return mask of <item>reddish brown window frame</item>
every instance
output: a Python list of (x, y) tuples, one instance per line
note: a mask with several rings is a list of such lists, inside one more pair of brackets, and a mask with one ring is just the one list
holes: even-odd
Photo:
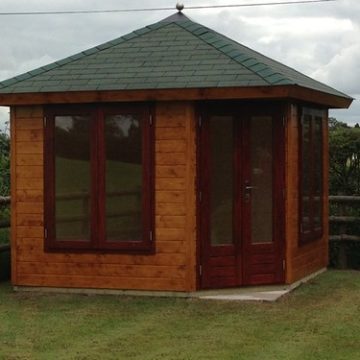
[[(324, 129), (326, 118), (326, 110), (308, 107), (302, 107), (299, 113), (299, 195), (299, 244), (301, 245), (318, 240), (322, 237), (324, 225), (323, 226), (324, 216), (323, 210), (324, 186), (324, 165), (323, 161), (324, 141)], [(309, 152), (310, 154), (308, 158), (309, 164), (309, 198), (308, 202), (309, 214), (309, 230), (305, 230), (303, 219), (304, 201), (303, 203), (304, 195), (303, 182), (304, 172), (303, 170), (304, 166), (303, 162), (304, 156), (304, 117), (310, 117), (309, 128)], [(320, 189), (320, 226), (316, 227), (315, 224), (315, 195), (316, 169), (315, 164), (316, 160), (315, 151), (315, 138), (315, 122), (321, 118), (320, 147), (321, 151), (320, 162), (321, 176), (318, 176)]]
[[(45, 236), (45, 251), (50, 252), (59, 251), (82, 252), (98, 252), (153, 253), (155, 249), (154, 232), (155, 220), (154, 197), (154, 157), (155, 151), (153, 106), (149, 104), (141, 104), (131, 105), (95, 104), (93, 105), (74, 105), (50, 106), (45, 109), (44, 136), (44, 206)], [(107, 241), (105, 233), (105, 160), (104, 123), (105, 116), (109, 114), (135, 114), (141, 119), (142, 139), (142, 158), (143, 164), (142, 173), (142, 241)], [(55, 233), (55, 175), (54, 128), (56, 116), (73, 116), (76, 115), (81, 116), (86, 115), (91, 117), (90, 149), (91, 185), (90, 205), (91, 209), (90, 214), (91, 221), (90, 230), (90, 241), (77, 240), (73, 241), (61, 241), (56, 239)]]

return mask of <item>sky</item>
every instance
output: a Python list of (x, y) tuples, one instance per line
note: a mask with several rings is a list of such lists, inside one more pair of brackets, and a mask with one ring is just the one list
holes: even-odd
[[(272, 0), (183, 0), (185, 7), (183, 12), (193, 20), (217, 31), (259, 52), (283, 63), (315, 79), (325, 83), (351, 96), (355, 99), (349, 110), (332, 110), (329, 115), (352, 125), (360, 121), (360, 73), (360, 0), (340, 0), (321, 3), (240, 8), (186, 10), (186, 6), (275, 2)], [(82, 10), (170, 7), (174, 7), (173, 11), (72, 15), (26, 16), (0, 16), (0, 81), (1, 81), (74, 54), (126, 34), (137, 29), (156, 22), (175, 12), (176, 0), (154, 0), (150, 1), (138, 0), (73, 0), (0, 0), (0, 12)], [(9, 108), (0, 107), (0, 129), (5, 129), (9, 114)]]

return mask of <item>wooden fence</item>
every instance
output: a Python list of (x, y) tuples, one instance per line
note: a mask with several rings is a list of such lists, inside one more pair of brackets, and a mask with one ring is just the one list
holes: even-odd
[(352, 231), (349, 232), (349, 227), (354, 226), (360, 227), (360, 196), (329, 196), (330, 205), (334, 209), (330, 209), (331, 216), (329, 217), (330, 225), (336, 225), (336, 232), (331, 230), (330, 237), (330, 241), (335, 241), (339, 244), (338, 253), (338, 258), (337, 260), (339, 268), (348, 268), (348, 263), (347, 248), (349, 243), (360, 242), (360, 232), (356, 233)]
[[(0, 195), (0, 210), (2, 207), (6, 207), (10, 205), (10, 197), (1, 197)], [(4, 220), (0, 218), (0, 228), (3, 228), (10, 227), (10, 221), (8, 220)], [(2, 223), (3, 225), (3, 226), (1, 225)]]
[[(6, 207), (10, 205), (10, 197), (0, 197), (0, 211), (1, 209), (1, 208)], [(10, 220), (8, 219), (1, 219), (0, 217), (0, 229), (5, 228), (9, 228), (10, 226)], [(0, 244), (0, 252), (8, 251), (10, 249), (10, 245), (8, 244)]]

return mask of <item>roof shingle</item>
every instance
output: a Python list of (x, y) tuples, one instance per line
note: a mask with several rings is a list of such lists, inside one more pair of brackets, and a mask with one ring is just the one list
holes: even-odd
[(214, 31), (194, 22), (180, 12), (168, 18), (121, 37), (56, 62), (15, 77), (0, 83), (0, 94), (69, 91), (114, 90), (133, 89), (158, 89), (212, 87), (236, 87), (259, 86), (296, 85), (343, 97), (348, 96), (299, 72), (256, 52)]

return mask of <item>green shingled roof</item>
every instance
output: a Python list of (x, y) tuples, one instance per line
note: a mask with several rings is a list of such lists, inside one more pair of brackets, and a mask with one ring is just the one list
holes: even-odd
[(206, 27), (194, 22), (180, 12), (169, 18), (83, 52), (2, 82), (0, 82), (0, 94), (19, 93), (33, 93), (75, 91), (146, 89), (202, 88), (296, 85), (347, 98), (347, 95), (308, 77), (284, 65), (254, 51)]

